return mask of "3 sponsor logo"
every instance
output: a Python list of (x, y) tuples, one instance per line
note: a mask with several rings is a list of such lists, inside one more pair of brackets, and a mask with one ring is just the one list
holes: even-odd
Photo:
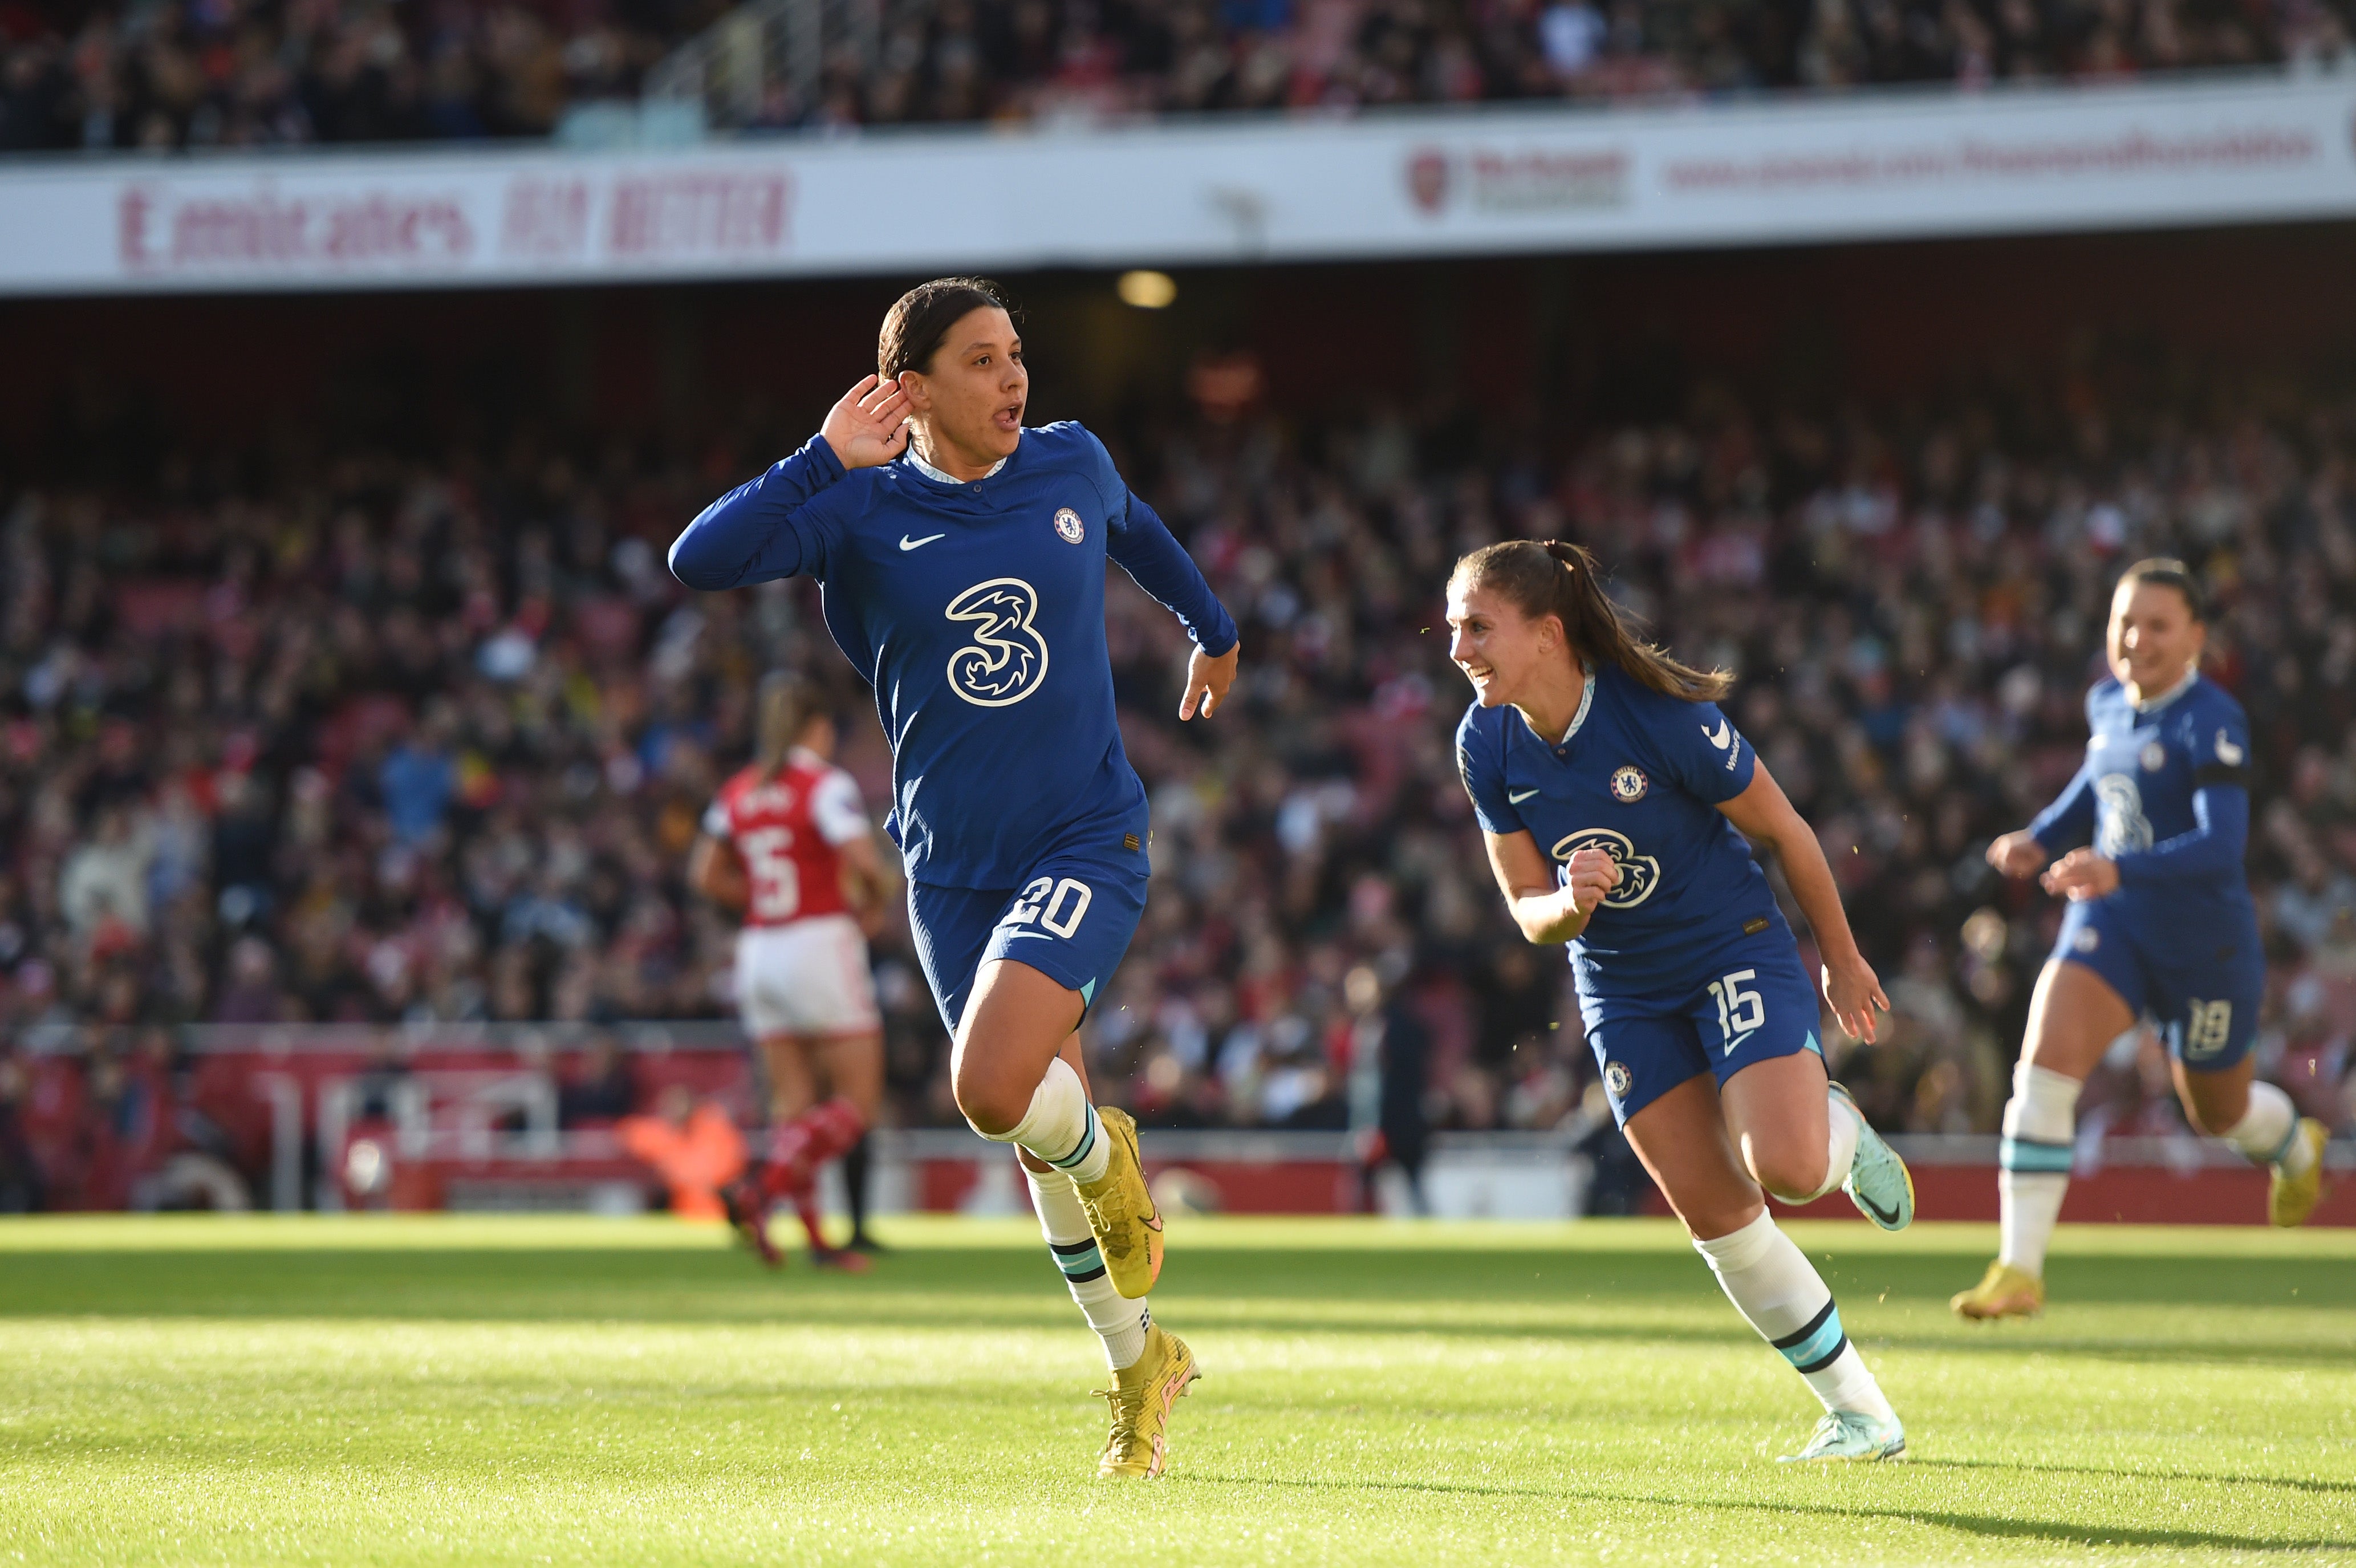
[(987, 707), (1009, 706), (1030, 696), (1042, 685), (1048, 661), (1048, 646), (1033, 626), (1039, 597), (1030, 584), (1018, 578), (1002, 577), (976, 584), (957, 596), (943, 612), (948, 620), (973, 624), (970, 641), (951, 653), (946, 669), (951, 689), (966, 702)]
[(2139, 789), (2134, 776), (2125, 773), (2105, 774), (2096, 780), (2095, 790), (2101, 811), (2096, 849), (2108, 859), (2149, 849), (2154, 842), (2154, 831), (2141, 805)]

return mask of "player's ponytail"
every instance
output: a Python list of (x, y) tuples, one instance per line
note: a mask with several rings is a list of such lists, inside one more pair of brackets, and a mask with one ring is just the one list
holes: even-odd
[(1721, 701), (1732, 689), (1733, 676), (1723, 669), (1702, 671), (1680, 662), (1657, 645), (1640, 639), (1635, 618), (1606, 595), (1594, 556), (1582, 546), (1566, 541), (1517, 541), (1500, 542), (1472, 552), (1458, 562), (1451, 579), (1505, 597), (1528, 619), (1552, 615), (1559, 619), (1572, 650), (1589, 668), (1612, 663), (1647, 688), (1665, 695), (1690, 702)]
[(809, 683), (788, 671), (777, 671), (763, 678), (756, 698), (757, 761), (764, 781), (774, 780), (785, 768), (788, 754), (813, 713), (812, 694)]

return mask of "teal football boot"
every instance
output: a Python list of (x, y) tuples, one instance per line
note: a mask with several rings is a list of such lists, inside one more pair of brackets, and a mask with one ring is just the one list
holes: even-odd
[(1780, 1456), (1781, 1463), (1862, 1462), (1902, 1459), (1906, 1454), (1906, 1438), (1901, 1426), (1894, 1417), (1886, 1421), (1858, 1412), (1829, 1412), (1818, 1423), (1808, 1444), (1800, 1453)]
[(1881, 1229), (1893, 1231), (1906, 1228), (1914, 1217), (1915, 1203), (1913, 1183), (1904, 1162), (1868, 1123), (1847, 1089), (1836, 1081), (1828, 1083), (1829, 1092), (1839, 1099), (1858, 1120), (1859, 1133), (1850, 1172), (1841, 1185), (1859, 1211)]

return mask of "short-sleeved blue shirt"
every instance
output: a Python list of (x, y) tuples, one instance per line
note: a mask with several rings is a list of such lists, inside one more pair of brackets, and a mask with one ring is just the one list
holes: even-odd
[(1569, 947), (1581, 996), (1627, 996), (1679, 991), (1718, 974), (1717, 958), (1730, 948), (1773, 930), (1791, 936), (1747, 841), (1715, 807), (1748, 788), (1756, 768), (1755, 752), (1716, 705), (1655, 693), (1613, 664), (1590, 672), (1582, 703), (1566, 736), (1547, 740), (1512, 706), (1470, 706), (1456, 734), (1460, 771), (1483, 828), (1500, 836), (1526, 831), (1556, 865), (1558, 885), (1570, 856), (1580, 849), (1601, 849), (1617, 862), (1622, 878)]

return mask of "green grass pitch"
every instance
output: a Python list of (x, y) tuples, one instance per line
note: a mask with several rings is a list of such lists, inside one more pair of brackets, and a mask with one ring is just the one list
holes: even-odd
[(884, 1229), (898, 1251), (864, 1279), (762, 1273), (718, 1236), (659, 1220), (190, 1218), (0, 1221), (0, 1563), (771, 1563), (1233, 1564), (2356, 1561), (2356, 1233), (2064, 1229), (2050, 1274), (2054, 1304), (2040, 1322), (1970, 1327), (1949, 1320), (1944, 1296), (1976, 1278), (1994, 1242), (1990, 1227), (1796, 1227), (1909, 1425), (1911, 1463), (1798, 1471), (1772, 1461), (1806, 1434), (1815, 1408), (1800, 1380), (1738, 1320), (1680, 1235), (1659, 1222), (1434, 1226), (1353, 1221), (1178, 1221), (1156, 1316), (1193, 1341), (1208, 1376), (1179, 1407), (1169, 1477), (1107, 1487), (1090, 1474), (1105, 1427), (1098, 1353), (1028, 1223), (905, 1219)]

